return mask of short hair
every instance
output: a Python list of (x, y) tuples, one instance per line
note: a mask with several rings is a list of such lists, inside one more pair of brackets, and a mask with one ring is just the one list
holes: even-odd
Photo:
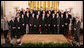
[(28, 9), (30, 8), (25, 8)]
[(75, 17), (78, 18), (79, 20), (79, 17)]

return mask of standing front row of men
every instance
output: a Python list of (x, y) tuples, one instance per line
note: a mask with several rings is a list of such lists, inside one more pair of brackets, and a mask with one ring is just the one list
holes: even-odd
[[(35, 34), (35, 33), (38, 34), (42, 33), (43, 34), (62, 34), (67, 35), (69, 29), (69, 25), (71, 22), (72, 26), (71, 24), (72, 29), (71, 27), (72, 33), (72, 34), (76, 34), (76, 38), (79, 34), (80, 30), (80, 20), (79, 22), (78, 17), (75, 18), (73, 14), (71, 15), (69, 11), (65, 10), (63, 13), (63, 10), (61, 10), (57, 12), (55, 11), (57, 10), (53, 10), (53, 7), (51, 10), (47, 10), (46, 8), (46, 10), (42, 10), (42, 7), (40, 10), (36, 10), (35, 7), (33, 10), (29, 11), (28, 7), (26, 10), (26, 11), (22, 9), (17, 12), (16, 17), (14, 17), (12, 16), (10, 21), (8, 23), (10, 27), (11, 33), (11, 38), (15, 38), (13, 37), (17, 36), (17, 38), (20, 38), (21, 35), (31, 33), (31, 32)], [(3, 19), (6, 20), (3, 22), (7, 23), (5, 21), (7, 20)], [(3, 26), (4, 29), (6, 26)], [(76, 39), (78, 39), (77, 37)], [(78, 33), (75, 33), (76, 32)]]

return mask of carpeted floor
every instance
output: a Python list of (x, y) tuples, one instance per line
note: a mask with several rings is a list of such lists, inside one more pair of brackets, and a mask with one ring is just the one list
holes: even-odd
[[(34, 35), (29, 34), (28, 36), (25, 35), (21, 37), (22, 40), (26, 40), (26, 38), (28, 38), (28, 36), (30, 37), (30, 40), (31, 40), (31, 36), (33, 38), (36, 39), (36, 38), (33, 37), (36, 37), (36, 33), (35, 36)], [(3, 33), (1, 34), (1, 44), (3, 44), (4, 43), (4, 36)], [(83, 33), (80, 34), (80, 42), (83, 43)], [(41, 38), (42, 39), (41, 37), (45, 37), (46, 38), (45, 41), (48, 41), (49, 39), (47, 38), (48, 36), (46, 37), (45, 36), (41, 36), (38, 38), (39, 39)], [(70, 36), (69, 37), (65, 36), (66, 38), (70, 42), (71, 39)], [(52, 37), (49, 37), (50, 39), (52, 39), (52, 42), (53, 40), (56, 40), (52, 38), (55, 38), (54, 34)], [(10, 33), (8, 33), (8, 36), (10, 38)], [(62, 39), (62, 37), (57, 37), (57, 38), (61, 38)], [(26, 38), (23, 38), (25, 36)], [(40, 34), (39, 34), (40, 35)], [(47, 34), (48, 35), (48, 34)], [(30, 36), (29, 35), (30, 35)], [(23, 39), (22, 38), (23, 38)], [(47, 39), (47, 40), (46, 40)], [(33, 41), (34, 41), (34, 40)]]

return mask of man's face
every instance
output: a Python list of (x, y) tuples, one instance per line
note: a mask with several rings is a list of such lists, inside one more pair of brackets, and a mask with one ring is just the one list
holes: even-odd
[(37, 14), (37, 19), (39, 17)]
[(50, 9), (53, 10), (53, 8)]
[(12, 17), (12, 20), (14, 20), (14, 17)]
[(63, 17), (63, 13), (61, 16)]
[(78, 21), (78, 18), (76, 18), (76, 21)]
[(58, 12), (57, 15), (58, 16), (59, 16)]
[(36, 10), (36, 8), (33, 9)]
[(29, 9), (26, 10), (29, 11)]
[(46, 15), (49, 16), (49, 14)]
[(21, 16), (24, 17), (24, 15)]
[(64, 10), (67, 11), (67, 9)]
[(42, 8), (41, 9), (42, 11)]
[(27, 17), (29, 14), (30, 13), (27, 13)]
[(53, 16), (55, 16), (54, 13)]

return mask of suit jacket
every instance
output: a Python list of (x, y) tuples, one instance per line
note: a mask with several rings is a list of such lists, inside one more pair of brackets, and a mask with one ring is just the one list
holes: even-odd
[(33, 26), (35, 18), (31, 17), (30, 16), (29, 24), (32, 24)]
[(25, 23), (28, 24), (29, 24), (30, 17), (27, 17), (26, 15), (25, 19)]
[(18, 21), (20, 22), (16, 21), (16, 26), (17, 30), (19, 26), (21, 30), (22, 25), (21, 24), (21, 20)]
[(60, 24), (61, 26), (64, 25), (64, 18), (60, 17)]
[(69, 17), (67, 18), (65, 18), (64, 21), (66, 24), (67, 22), (69, 26), (70, 21)]
[(74, 28), (76, 28), (75, 34), (79, 34), (80, 30), (81, 22), (79, 20), (78, 22), (74, 22)]
[(57, 18), (56, 16), (56, 21), (57, 23), (55, 24), (60, 25), (60, 17)]
[(41, 24), (43, 27), (46, 23), (46, 17), (44, 17), (44, 22), (42, 17), (41, 19)]
[(9, 25), (11, 28), (12, 30), (13, 28), (11, 27), (16, 27), (16, 23), (14, 19), (14, 23), (12, 20), (10, 20)]
[(37, 19), (37, 17), (34, 21), (34, 25), (36, 25), (38, 27), (40, 23), (40, 18)]
[(46, 25), (51, 24), (51, 20), (50, 16), (46, 18), (46, 22), (48, 24)]
[(37, 14), (37, 10), (33, 10), (33, 12), (36, 16)]
[(25, 15), (29, 12), (30, 15), (30, 11), (25, 11)]
[(51, 10), (51, 14), (55, 13), (54, 12), (54, 10)]
[(43, 14), (43, 10), (40, 10), (40, 14)]
[(23, 23), (25, 27), (25, 18), (20, 18), (21, 22), (21, 26), (24, 26), (22, 25)]
[(56, 17), (53, 18), (52, 16), (51, 22), (52, 26), (56, 25)]

